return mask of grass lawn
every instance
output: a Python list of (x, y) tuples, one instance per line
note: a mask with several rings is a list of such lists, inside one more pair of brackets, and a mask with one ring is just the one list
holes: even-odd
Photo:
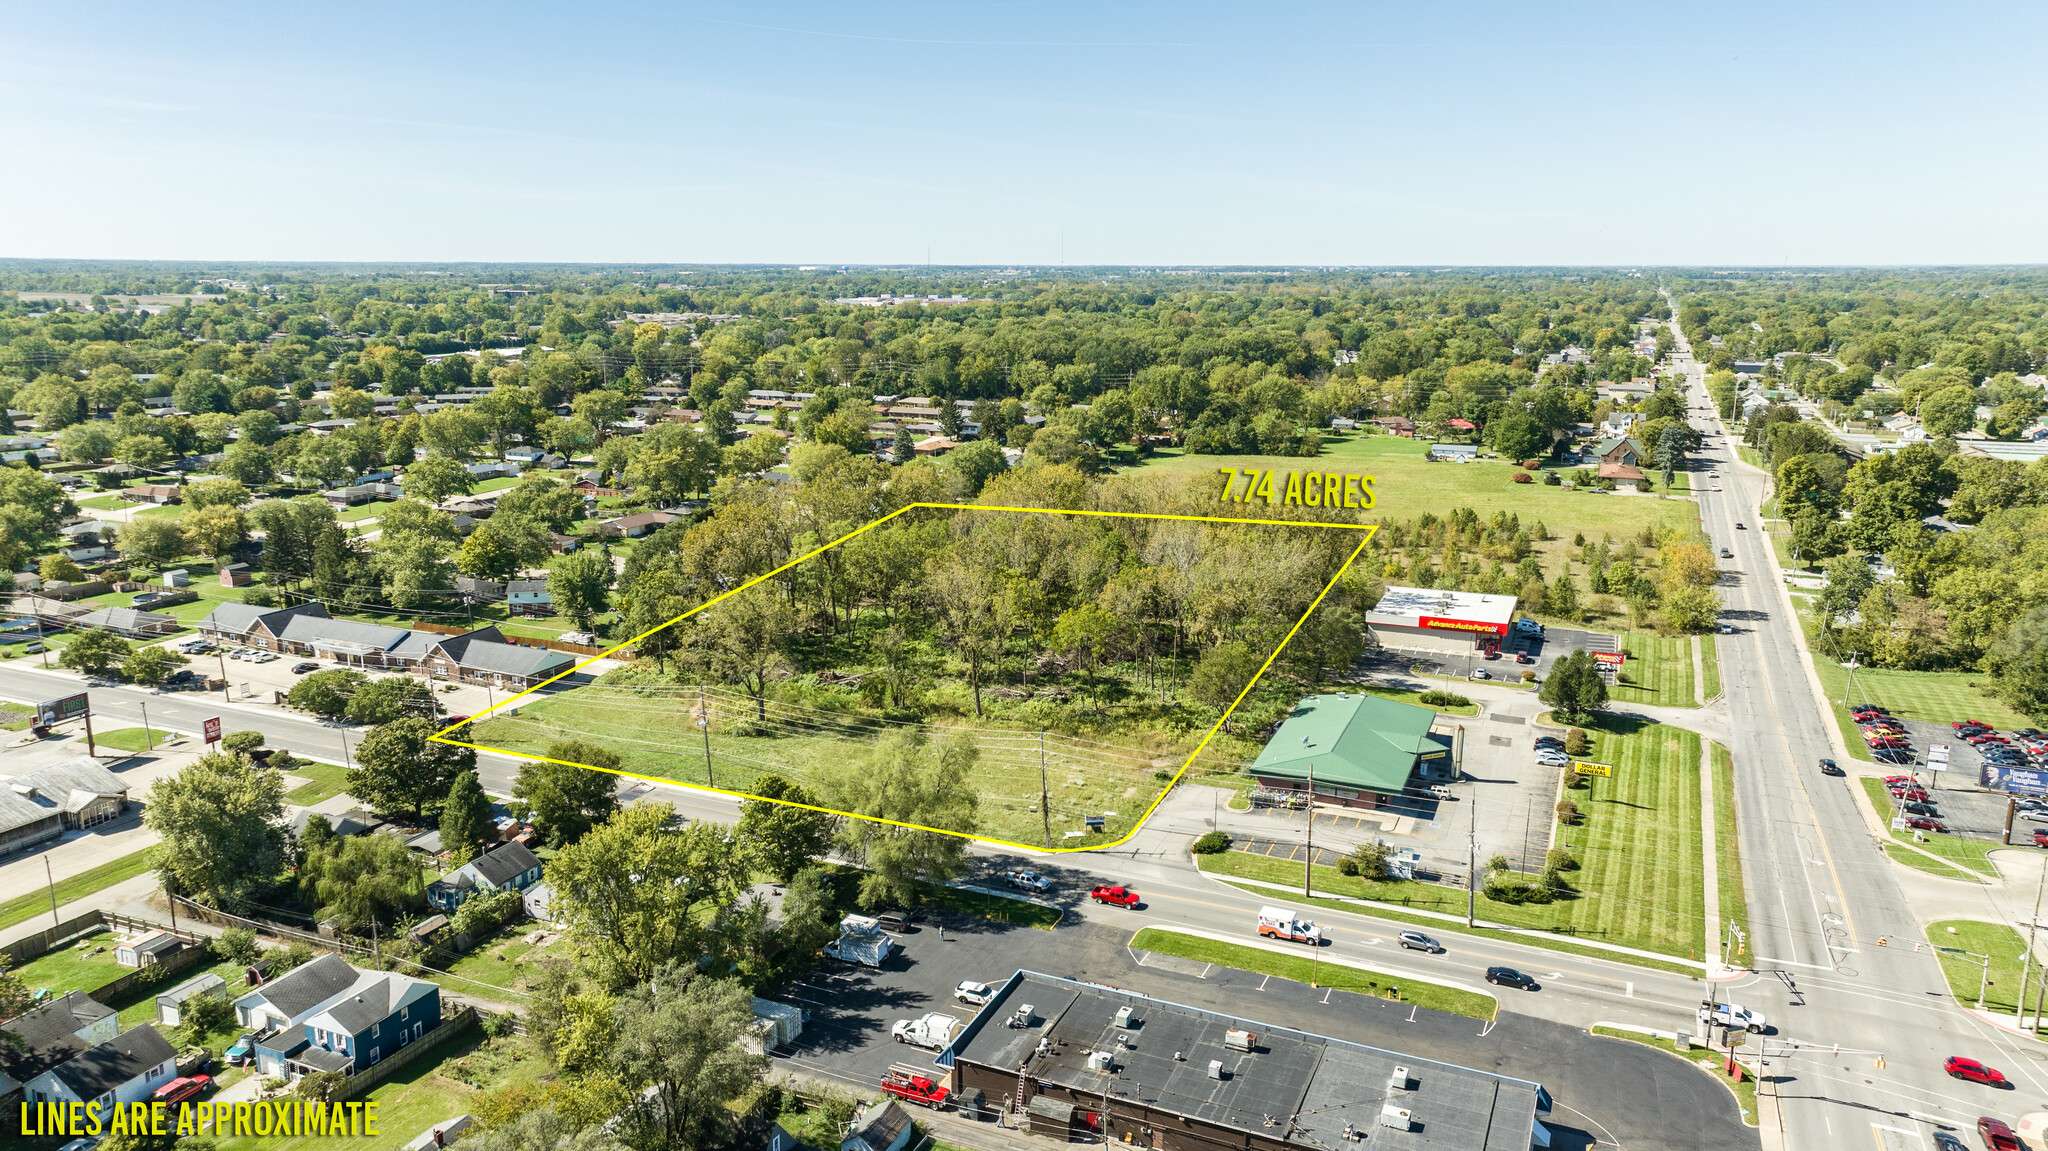
[[(1525, 523), (1540, 519), (1553, 534), (1568, 540), (1579, 530), (1596, 539), (1603, 532), (1622, 539), (1656, 523), (1685, 527), (1697, 518), (1697, 508), (1689, 502), (1636, 497), (1597, 496), (1540, 484), (1514, 484), (1510, 477), (1519, 469), (1508, 461), (1478, 461), (1468, 464), (1434, 463), (1425, 460), (1428, 442), (1380, 434), (1325, 438), (1322, 454), (1313, 459), (1259, 456), (1190, 455), (1177, 450), (1161, 451), (1121, 473), (1141, 477), (1157, 474), (1186, 478), (1208, 490), (1221, 490), (1221, 467), (1271, 469), (1283, 476), (1288, 471), (1361, 471), (1375, 476), (1376, 507), (1368, 518), (1408, 519), (1427, 511), (1439, 514), (1462, 505), (1490, 514), (1497, 511), (1516, 513)], [(1233, 504), (1239, 513), (1258, 508), (1256, 504)]]
[(1741, 1109), (1743, 1122), (1754, 1128), (1759, 1122), (1754, 1076), (1746, 1072), (1740, 1081), (1732, 1081), (1723, 1070), (1726, 1062), (1721, 1054), (1700, 1048), (1685, 1052), (1678, 1051), (1673, 1041), (1615, 1029), (1597, 1026), (1590, 1029), (1592, 1035), (1629, 1041), (1658, 1049), (1694, 1063), (1712, 1075), (1720, 1082), (1731, 1089)]
[[(83, 938), (64, 948), (44, 954), (13, 970), (30, 991), (47, 988), (58, 996), (76, 990), (92, 990), (128, 973), (131, 969), (114, 962), (115, 935), (110, 931), (102, 931)], [(98, 948), (98, 954), (88, 954)]]
[[(1349, 685), (1362, 693), (1421, 706), (1432, 706), (1441, 713), (1467, 717), (1478, 715), (1478, 705), (1469, 702), (1463, 705), (1443, 706), (1422, 704), (1420, 698), (1426, 692), (1397, 690), (1373, 684)], [(1435, 690), (1452, 690), (1448, 689), (1430, 689)]]
[[(135, 989), (105, 1004), (118, 1012), (118, 1021), (123, 1030), (143, 1022), (155, 1022), (158, 1016), (156, 1000), (157, 996), (173, 988), (207, 974), (219, 975), (228, 985), (222, 989), (230, 998), (246, 989), (242, 985), (245, 968), (233, 962), (222, 962), (212, 965), (188, 969), (158, 984)], [(224, 1051), (243, 1030), (231, 1022), (224, 1031), (208, 1034), (207, 1043), (217, 1054)], [(159, 1024), (159, 1030), (175, 1043), (183, 1029)]]
[[(59, 906), (149, 871), (153, 848), (145, 848), (89, 869), (56, 884), (56, 897)], [(40, 891), (19, 896), (0, 904), (0, 929), (23, 922), (50, 912), (50, 891), (46, 888)]]
[(481, 494), (501, 490), (515, 486), (523, 482), (523, 477), (498, 477), (476, 484), (472, 490), (472, 494)]
[(136, 512), (134, 518), (161, 518), (174, 519), (180, 517), (184, 509), (183, 504), (168, 504), (147, 506)]
[(1697, 637), (1702, 647), (1702, 668), (1704, 675), (1703, 697), (1710, 701), (1719, 696), (1722, 690), (1718, 666), (1718, 649), (1717, 636), (1713, 634)]
[(446, 976), (425, 972), (417, 973), (456, 993), (503, 1002), (525, 1000), (525, 980), (539, 970), (539, 961), (548, 957), (570, 959), (571, 954), (565, 942), (538, 949), (524, 939), (541, 928), (533, 922), (522, 922), (511, 926), (476, 946), (448, 966)]
[[(1971, 920), (1930, 922), (1926, 929), (1929, 940), (1938, 948), (1960, 948), (1972, 957), (1936, 951), (1953, 996), (1960, 1005), (1976, 1007), (1979, 988), (1985, 977), (1985, 967), (1974, 957), (1989, 957), (1989, 983), (1984, 988), (1984, 1010), (2011, 1016), (2016, 1011), (2026, 944), (2022, 933), (2010, 926)], [(2040, 967), (2036, 963), (2029, 978), (2028, 997), (2031, 1002)]]
[(1144, 928), (1132, 940), (1130, 946), (1137, 949), (1279, 977), (1306, 984), (1351, 991), (1370, 996), (1401, 1001), (1482, 1020), (1495, 1019), (1499, 1005), (1493, 996), (1404, 977), (1370, 972), (1336, 962), (1313, 963), (1308, 956), (1285, 955), (1253, 947), (1230, 944), (1159, 928)]
[(1643, 631), (1629, 631), (1622, 636), (1622, 646), (1629, 657), (1621, 673), (1628, 682), (1617, 682), (1610, 690), (1610, 698), (1620, 702), (1659, 704), (1666, 706), (1697, 707), (1694, 689), (1691, 636), (1663, 636)]
[[(1598, 733), (1593, 759), (1614, 765), (1614, 778), (1592, 780), (1592, 787), (1571, 793), (1583, 816), (1580, 826), (1562, 830), (1561, 838), (1581, 865), (1565, 877), (1579, 894), (1548, 904), (1511, 904), (1480, 897), (1478, 916), (1491, 922), (1598, 940), (1693, 960), (1701, 960), (1704, 943), (1704, 889), (1699, 736), (1681, 729), (1645, 723), (1627, 734)], [(1442, 885), (1405, 881), (1370, 881), (1318, 866), (1313, 881), (1322, 890), (1463, 917), (1466, 892)], [(1238, 852), (1198, 858), (1205, 872), (1299, 885), (1302, 865)]]
[(346, 771), (342, 766), (321, 762), (299, 762), (286, 774), (304, 778), (309, 781), (288, 791), (284, 797), (286, 802), (298, 806), (311, 806), (346, 791)]
[(336, 518), (339, 523), (351, 523), (380, 516), (382, 512), (392, 506), (397, 501), (373, 500), (367, 503), (337, 510)]
[[(1976, 876), (1995, 877), (1996, 873), (1988, 858), (1988, 852), (2003, 845), (1993, 841), (1961, 837), (1946, 833), (1890, 830), (1890, 837), (1901, 843), (1911, 843), (1948, 861), (1957, 867)], [(1895, 804), (1880, 777), (1861, 777), (1861, 783), (1880, 817), (1888, 822), (1895, 812)], [(1914, 834), (1924, 835), (1924, 842), (1914, 843)], [(1925, 868), (1939, 875), (1937, 869)]]
[(151, 750), (179, 737), (178, 733), (151, 726), (148, 730), (142, 727), (122, 728), (111, 731), (96, 733), (96, 743), (108, 746), (131, 752), (139, 752)]
[(1882, 706), (1901, 718), (1943, 724), (1971, 717), (2004, 729), (2033, 726), (2026, 717), (2004, 705), (1979, 686), (1985, 677), (1974, 672), (1921, 672), (1860, 668), (1854, 672), (1852, 688), (1850, 670), (1816, 652), (1815, 667), (1852, 756), (1870, 761), (1869, 751), (1842, 700)]
[(1728, 747), (1709, 741), (1713, 786), (1719, 914), (1720, 923), (1736, 922), (1747, 937), (1748, 925), (1742, 867), (1737, 832), (1732, 757)]
[(108, 494), (74, 501), (79, 508), (96, 511), (116, 510), (123, 507), (132, 505), (117, 494)]

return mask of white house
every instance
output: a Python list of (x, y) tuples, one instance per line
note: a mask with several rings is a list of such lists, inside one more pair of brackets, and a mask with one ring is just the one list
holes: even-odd
[(103, 1111), (113, 1105), (145, 1101), (155, 1090), (175, 1077), (176, 1050), (149, 1024), (145, 1022), (107, 1042), (91, 1048), (32, 1078), (26, 1085), (25, 1102), (31, 1105), (46, 1103), (99, 1103)]

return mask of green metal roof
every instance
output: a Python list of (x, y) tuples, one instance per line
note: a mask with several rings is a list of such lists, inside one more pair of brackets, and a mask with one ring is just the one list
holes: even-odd
[(1432, 709), (1367, 695), (1320, 695), (1303, 698), (1250, 767), (1253, 775), (1305, 781), (1312, 764), (1317, 784), (1399, 793), (1412, 773), (1418, 755), (1442, 746), (1428, 734), (1436, 714)]

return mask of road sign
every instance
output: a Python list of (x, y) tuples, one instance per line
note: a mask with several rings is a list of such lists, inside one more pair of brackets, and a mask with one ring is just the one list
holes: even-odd
[(1932, 772), (1946, 772), (1950, 770), (1950, 764), (1945, 760), (1938, 760), (1930, 758), (1927, 763), (1923, 765), (1925, 770)]
[(1574, 761), (1572, 765), (1575, 772), (1582, 775), (1595, 775), (1603, 777), (1611, 777), (1613, 773), (1612, 765), (1579, 761)]
[(87, 693), (76, 694), (37, 704), (36, 723), (41, 726), (47, 726), (89, 714), (89, 702)]
[(1939, 759), (1945, 762), (1950, 756), (1950, 745), (1937, 743), (1929, 745), (1928, 752), (1928, 757), (1930, 761)]
[(205, 744), (211, 744), (217, 742), (222, 738), (222, 721), (218, 716), (203, 720), (203, 734)]

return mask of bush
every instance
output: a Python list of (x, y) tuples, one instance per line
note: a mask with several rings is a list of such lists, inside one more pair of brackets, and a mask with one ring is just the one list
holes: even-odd
[(1579, 865), (1565, 847), (1554, 847), (1547, 853), (1545, 863), (1546, 871), (1559, 872), (1577, 869)]
[(1193, 845), (1192, 850), (1195, 854), (1209, 855), (1222, 853), (1228, 850), (1231, 844), (1230, 836), (1220, 831), (1211, 831), (1198, 838)]
[(1558, 821), (1567, 826), (1574, 826), (1579, 822), (1580, 812), (1575, 802), (1568, 798), (1561, 798), (1557, 803), (1555, 811)]
[(473, 895), (464, 901), (451, 917), (451, 925), (457, 933), (469, 935), (475, 941), (490, 934), (522, 913), (521, 893), (513, 888), (487, 894)]
[(1507, 872), (1511, 867), (1505, 854), (1495, 854), (1489, 858), (1487, 865), (1487, 873), (1494, 874)]
[(1389, 871), (1389, 861), (1392, 855), (1392, 849), (1384, 843), (1368, 842), (1358, 845), (1345, 861), (1352, 864), (1356, 873), (1370, 879), (1385, 879)]
[(1471, 706), (1471, 700), (1463, 695), (1441, 690), (1431, 690), (1420, 695), (1419, 700), (1423, 705), (1438, 708), (1446, 708)]
[(261, 731), (244, 730), (227, 733), (221, 740), (223, 749), (234, 754), (246, 756), (265, 745), (265, 736)]
[(255, 963), (260, 952), (254, 932), (247, 928), (229, 927), (212, 939), (209, 945), (210, 950), (223, 961), (245, 966)]
[(1528, 484), (1533, 482), (1533, 478), (1529, 472), (1519, 470), (1514, 472), (1511, 478), (1512, 482), (1519, 484)]
[(1542, 482), (1547, 486), (1561, 486), (1562, 482), (1561, 477), (1554, 471), (1548, 471), (1543, 473), (1543, 478)]
[(1507, 904), (1547, 903), (1552, 901), (1554, 893), (1546, 886), (1510, 872), (1497, 872), (1487, 876), (1482, 893), (1490, 900)]
[(1578, 757), (1590, 754), (1592, 745), (1589, 733), (1582, 728), (1575, 727), (1568, 732), (1565, 742), (1565, 750), (1567, 755)]
[(485, 1035), (490, 1038), (499, 1038), (513, 1034), (513, 1028), (516, 1022), (514, 1015), (510, 1011), (481, 1014), (481, 1027)]
[(294, 942), (284, 949), (272, 952), (267, 978), (273, 980), (311, 960), (314, 956), (312, 948), (308, 944), (301, 942)]
[(196, 1045), (208, 1035), (229, 1030), (236, 1024), (236, 1014), (233, 1004), (223, 996), (204, 994), (187, 998), (180, 1007), (181, 1025), (187, 1042)]
[(1355, 878), (1359, 873), (1359, 865), (1356, 859), (1348, 855), (1340, 859), (1338, 866), (1341, 875)]

